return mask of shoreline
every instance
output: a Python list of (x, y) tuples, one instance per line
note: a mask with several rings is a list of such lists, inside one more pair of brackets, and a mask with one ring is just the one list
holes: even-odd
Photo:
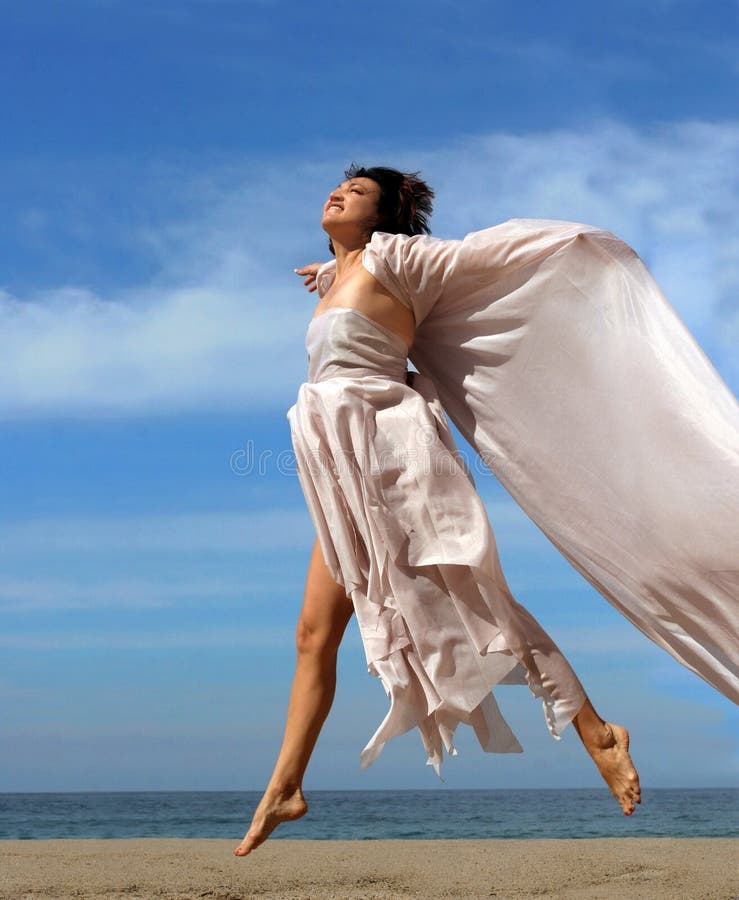
[(21, 840), (0, 840), (0, 899), (11, 900), (81, 897), (90, 900), (125, 898), (129, 900), (183, 900), (199, 896), (232, 900), (255, 897), (279, 900), (402, 900), (449, 897), (470, 898), (622, 898), (652, 900), (731, 900), (739, 895), (739, 839), (735, 838), (625, 838), (371, 840), (351, 841), (281, 839), (267, 843), (245, 859), (231, 855), (237, 840), (156, 838)]

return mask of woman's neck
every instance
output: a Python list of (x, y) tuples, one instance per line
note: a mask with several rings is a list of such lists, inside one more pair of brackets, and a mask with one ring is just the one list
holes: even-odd
[(336, 262), (336, 278), (339, 279), (347, 273), (357, 267), (361, 262), (361, 258), (364, 248), (364, 244), (360, 247), (348, 248), (334, 242), (334, 247)]

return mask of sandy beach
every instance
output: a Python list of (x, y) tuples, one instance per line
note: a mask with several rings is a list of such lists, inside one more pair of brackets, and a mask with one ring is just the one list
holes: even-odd
[(0, 841), (0, 897), (4, 900), (39, 898), (125, 898), (131, 900), (158, 898), (234, 900), (245, 898), (283, 898), (293, 900), (326, 900), (406, 898), (640, 898), (647, 900), (691, 900), (697, 898), (732, 900), (739, 895), (739, 841), (727, 839), (462, 840), (414, 841), (273, 841), (243, 860), (230, 855), (235, 842), (219, 840), (132, 839), (106, 840)]

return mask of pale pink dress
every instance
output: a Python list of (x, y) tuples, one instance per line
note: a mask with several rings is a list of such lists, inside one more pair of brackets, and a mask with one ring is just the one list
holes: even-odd
[(370, 673), (379, 676), (390, 699), (389, 713), (361, 754), (362, 768), (374, 761), (387, 740), (418, 726), (430, 763), (438, 770), (444, 751), (454, 753), (452, 735), (459, 721), (471, 724), (484, 750), (492, 752), (520, 752), (521, 748), (501, 714), (490, 689), (501, 683), (527, 683), (535, 696), (541, 698), (549, 731), (556, 737), (582, 706), (586, 696), (569, 664), (535, 619), (513, 599), (504, 578), (486, 511), (470, 477), (458, 461), (452, 435), (430, 379), (406, 372), (407, 350), (401, 338), (356, 310), (336, 306), (313, 318), (307, 332), (309, 375), (288, 415), (300, 481), (329, 570), (353, 601)]
[[(363, 264), (378, 281), (414, 312), (417, 329), (410, 359), (432, 381), (446, 412), (513, 497), (574, 566), (643, 633), (733, 701), (739, 701), (739, 404), (663, 295), (635, 251), (610, 233), (579, 223), (518, 219), (454, 240), (376, 233), (364, 251)], [(319, 276), (319, 292), (328, 288), (334, 272), (329, 264)]]

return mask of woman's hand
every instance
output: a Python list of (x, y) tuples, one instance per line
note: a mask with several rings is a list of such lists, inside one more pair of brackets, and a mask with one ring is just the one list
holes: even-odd
[(303, 282), (309, 292), (313, 292), (317, 290), (316, 275), (322, 264), (323, 263), (312, 263), (293, 270), (299, 276), (305, 276)]

